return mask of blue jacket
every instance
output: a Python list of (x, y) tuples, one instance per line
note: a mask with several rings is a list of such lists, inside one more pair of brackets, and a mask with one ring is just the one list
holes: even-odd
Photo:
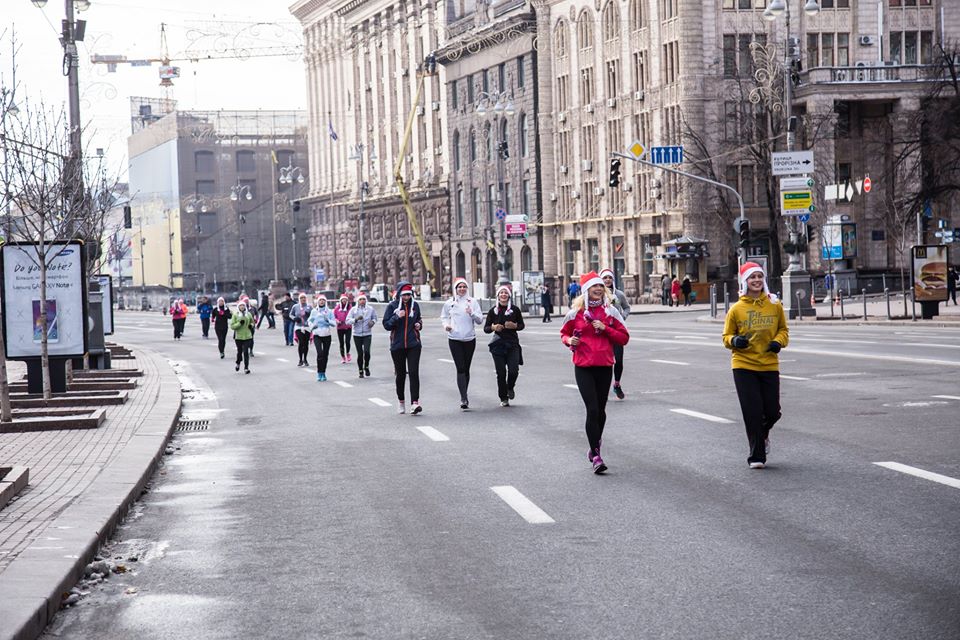
[(209, 302), (205, 302), (200, 304), (197, 308), (198, 314), (201, 319), (207, 319), (211, 317), (213, 310), (212, 306)]
[(409, 306), (405, 307), (406, 315), (401, 318), (396, 316), (396, 311), (400, 308), (401, 302), (400, 289), (408, 283), (402, 281), (397, 284), (395, 297), (386, 307), (381, 325), (390, 332), (390, 351), (421, 346), (420, 335), (420, 329), (422, 325), (422, 317), (418, 303), (411, 299)]

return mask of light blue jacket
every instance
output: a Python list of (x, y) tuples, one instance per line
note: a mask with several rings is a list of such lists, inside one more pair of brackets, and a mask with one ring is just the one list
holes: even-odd
[(311, 331), (313, 335), (323, 337), (331, 335), (331, 329), (335, 329), (337, 325), (337, 321), (333, 312), (328, 306), (321, 307), (317, 306), (311, 311), (308, 322)]
[(357, 337), (362, 337), (372, 335), (372, 328), (377, 322), (377, 317), (376, 312), (371, 305), (367, 304), (364, 307), (356, 306), (351, 309), (347, 316), (347, 323), (350, 324), (353, 330), (353, 335)]

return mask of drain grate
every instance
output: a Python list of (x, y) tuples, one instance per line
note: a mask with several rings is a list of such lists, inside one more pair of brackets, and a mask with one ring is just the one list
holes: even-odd
[(210, 420), (180, 420), (176, 428), (176, 431), (207, 431), (210, 425)]

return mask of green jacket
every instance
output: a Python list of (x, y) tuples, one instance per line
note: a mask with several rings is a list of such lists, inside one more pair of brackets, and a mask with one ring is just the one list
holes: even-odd
[(234, 338), (237, 340), (246, 340), (254, 338), (252, 329), (254, 321), (252, 314), (248, 311), (243, 313), (238, 312), (233, 315), (230, 320), (230, 327), (235, 333)]

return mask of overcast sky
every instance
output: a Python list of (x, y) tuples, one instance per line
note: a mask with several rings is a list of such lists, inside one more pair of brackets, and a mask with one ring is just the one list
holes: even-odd
[[(172, 63), (181, 68), (181, 77), (167, 94), (159, 85), (158, 64), (148, 67), (120, 66), (116, 73), (107, 73), (106, 66), (89, 63), (91, 54), (118, 54), (133, 58), (161, 57), (160, 26), (165, 22), (170, 58), (185, 50), (265, 46), (300, 42), (300, 26), (289, 12), (287, 0), (92, 0), (90, 9), (76, 16), (87, 21), (86, 40), (80, 44), (80, 76), (81, 118), (86, 127), (84, 147), (104, 147), (110, 165), (126, 173), (127, 155), (126, 139), (130, 132), (129, 96), (169, 97), (177, 100), (179, 109), (306, 109), (305, 72), (301, 58), (271, 57), (193, 62), (186, 60)], [(65, 17), (64, 0), (50, 0), (41, 11), (28, 0), (0, 0), (0, 75), (9, 84), (11, 63), (10, 35), (14, 29), (18, 43), (17, 64), (18, 97), (66, 107), (67, 82), (61, 71), (60, 21)], [(281, 23), (283, 28), (251, 28), (256, 22)]]

